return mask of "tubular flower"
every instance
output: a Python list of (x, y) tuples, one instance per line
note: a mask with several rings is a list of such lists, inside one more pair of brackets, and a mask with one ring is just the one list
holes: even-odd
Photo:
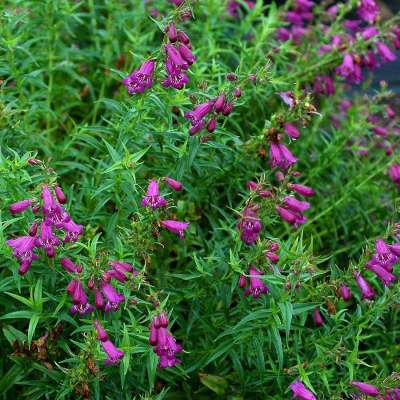
[(104, 308), (105, 312), (108, 312), (112, 310), (117, 311), (121, 302), (123, 302), (125, 299), (124, 295), (118, 293), (115, 289), (110, 283), (106, 282), (102, 282), (101, 286), (102, 292), (107, 301)]
[(356, 381), (351, 381), (350, 384), (351, 385), (355, 387), (364, 394), (375, 397), (379, 395), (379, 391), (378, 388), (370, 384)]
[(349, 301), (351, 298), (351, 293), (349, 288), (344, 284), (342, 284), (339, 289), (338, 291), (340, 296), (342, 297), (344, 301)]
[(161, 225), (166, 229), (173, 233), (177, 234), (180, 240), (184, 240), (184, 231), (188, 228), (189, 224), (188, 222), (184, 222), (173, 220), (163, 220), (165, 221), (161, 221)]
[(13, 249), (13, 256), (16, 257), (20, 264), (19, 273), (20, 275), (24, 275), (29, 269), (31, 265), (32, 261), (39, 258), (33, 251), (35, 247), (36, 238), (33, 236), (27, 235), (29, 236), (22, 236), (15, 239), (7, 240), (7, 245)]
[(237, 225), (237, 227), (241, 233), (240, 237), (243, 242), (248, 245), (254, 244), (258, 239), (262, 228), (261, 221), (258, 217), (257, 210), (249, 205), (244, 209), (241, 221)]
[(374, 290), (370, 287), (368, 283), (359, 272), (355, 272), (355, 278), (358, 286), (359, 286), (363, 299), (367, 299), (369, 300), (373, 298), (374, 298), (375, 294)]
[(147, 89), (151, 88), (153, 84), (153, 76), (156, 64), (154, 60), (148, 60), (143, 63), (139, 69), (134, 71), (124, 79), (123, 79), (122, 83), (126, 86), (129, 94), (142, 93)]
[(298, 379), (296, 381), (289, 386), (293, 393), (294, 398), (301, 400), (316, 400), (316, 398), (310, 390), (306, 389), (306, 388), (302, 382)]
[(39, 238), (37, 238), (35, 243), (37, 247), (43, 247), (48, 257), (55, 257), (55, 247), (57, 247), (62, 243), (54, 234), (52, 230), (52, 226), (46, 222), (42, 222), (40, 228), (40, 234)]
[(176, 342), (176, 340), (168, 330), (168, 319), (165, 313), (162, 313), (158, 316), (154, 317), (150, 328), (149, 343), (154, 347), (154, 351), (159, 357), (158, 368), (169, 368), (181, 363), (181, 360), (176, 358), (176, 353), (182, 352), (182, 346)]
[(259, 277), (260, 276), (265, 275), (254, 266), (250, 266), (248, 274), (249, 274), (249, 287), (244, 291), (244, 295), (246, 296), (250, 295), (255, 299), (256, 299), (262, 294), (267, 294), (269, 291), (269, 289)]
[(174, 179), (169, 177), (165, 177), (164, 179), (166, 184), (175, 191), (179, 192), (180, 191), (181, 191), (183, 187), (181, 182), (178, 181)]
[(398, 257), (393, 253), (388, 245), (382, 240), (377, 240), (375, 246), (376, 251), (371, 261), (373, 264), (378, 264), (390, 272), (393, 268), (393, 265), (397, 263)]
[(361, 2), (357, 12), (359, 17), (365, 21), (371, 24), (373, 24), (376, 20), (379, 15), (380, 10), (379, 9), (378, 5), (376, 4), (374, 0), (361, 0)]
[(285, 145), (272, 143), (270, 145), (270, 161), (269, 161), (271, 168), (279, 167), (282, 170), (287, 170), (291, 166), (296, 163), (297, 160), (288, 149)]
[(76, 242), (81, 235), (82, 235), (84, 231), (84, 227), (82, 225), (76, 224), (71, 218), (69, 221), (64, 223), (62, 227), (62, 228), (65, 232), (65, 236), (64, 241), (65, 243), (72, 242)]
[(317, 327), (319, 327), (323, 325), (324, 324), (324, 320), (318, 308), (316, 307), (313, 312), (314, 322)]
[(172, 87), (179, 90), (183, 88), (189, 81), (189, 79), (185, 72), (183, 72), (181, 68), (177, 67), (168, 57), (165, 63), (165, 67), (167, 72), (167, 77), (162, 83), (164, 87), (169, 88), (167, 87)]
[(296, 192), (300, 195), (306, 197), (310, 197), (314, 196), (315, 193), (313, 189), (307, 186), (299, 184), (289, 184), (288, 187), (292, 190)]
[(30, 199), (26, 199), (14, 203), (10, 205), (9, 209), (12, 214), (14, 215), (20, 213), (24, 211), (31, 206), (32, 202), (32, 200)]
[(70, 217), (66, 211), (55, 201), (47, 185), (45, 185), (42, 190), (43, 208), (43, 213), (46, 221), (54, 225), (58, 229), (63, 228), (64, 224), (70, 221)]
[(104, 340), (106, 341), (101, 341), (101, 344), (103, 348), (107, 355), (107, 358), (104, 363), (106, 366), (110, 365), (114, 365), (118, 364), (120, 360), (124, 357), (124, 352), (123, 352), (117, 348), (116, 347), (110, 340)]
[(94, 311), (94, 307), (88, 303), (87, 297), (81, 282), (77, 280), (72, 280), (66, 289), (72, 298), (73, 305), (70, 309), (70, 313), (73, 314), (79, 313), (81, 316), (85, 315)]
[(83, 266), (74, 264), (69, 258), (61, 258), (60, 263), (63, 268), (69, 272), (74, 273), (81, 273), (82, 271), (82, 267)]
[(390, 286), (392, 282), (396, 281), (396, 276), (391, 273), (384, 268), (379, 265), (380, 264), (376, 264), (373, 262), (368, 262), (366, 265), (368, 269), (372, 271), (381, 281), (385, 286)]
[(154, 210), (160, 207), (165, 207), (167, 204), (166, 200), (161, 196), (160, 195), (159, 186), (157, 181), (155, 180), (151, 180), (148, 186), (147, 192), (145, 197), (142, 200), (141, 205), (144, 207), (150, 207)]
[(392, 164), (389, 169), (389, 176), (393, 182), (397, 185), (397, 186), (400, 191), (400, 164)]

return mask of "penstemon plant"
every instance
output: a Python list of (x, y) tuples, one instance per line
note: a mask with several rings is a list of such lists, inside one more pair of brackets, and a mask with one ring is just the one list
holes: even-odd
[(1, 265), (0, 274), (0, 396), (5, 399), (286, 399), (400, 399), (399, 328), (399, 301), (400, 223), (398, 219), (400, 100), (386, 81), (374, 82), (378, 68), (395, 62), (400, 48), (400, 17), (386, 15), (375, 0), (328, 1), (292, 0), (278, 6), (273, 2), (254, 1), (136, 0), (129, 1), (7, 0), (1, 5), (0, 44), (0, 183), (1, 197), (0, 230)]

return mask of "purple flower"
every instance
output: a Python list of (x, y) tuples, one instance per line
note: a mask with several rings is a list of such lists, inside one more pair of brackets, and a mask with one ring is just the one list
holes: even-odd
[(391, 273), (384, 268), (377, 264), (371, 261), (366, 264), (367, 268), (377, 275), (377, 276), (385, 286), (390, 286), (392, 282), (396, 281), (396, 276)]
[(69, 272), (74, 273), (81, 273), (82, 271), (82, 267), (83, 266), (74, 264), (69, 258), (61, 258), (60, 263), (63, 268)]
[(103, 309), (104, 307), (104, 299), (102, 295), (100, 290), (96, 289), (95, 290), (95, 305), (97, 309)]
[(156, 209), (160, 207), (165, 207), (167, 204), (166, 200), (161, 196), (160, 195), (159, 186), (157, 181), (155, 180), (151, 180), (148, 186), (147, 192), (146, 196), (142, 199), (141, 205), (144, 207), (151, 207), (152, 209)]
[(361, 0), (361, 3), (359, 7), (357, 12), (359, 17), (365, 21), (369, 23), (374, 23), (378, 16), (380, 11), (378, 6), (375, 2), (374, 0)]
[(139, 69), (134, 71), (121, 82), (127, 87), (129, 94), (142, 93), (147, 89), (151, 88), (153, 84), (153, 76), (155, 68), (156, 62), (153, 60), (148, 60), (143, 63)]
[(296, 212), (301, 213), (310, 208), (310, 203), (296, 199), (294, 196), (285, 196), (284, 201), (284, 205), (292, 211)]
[(353, 56), (350, 54), (346, 54), (344, 57), (342, 64), (338, 67), (337, 66), (336, 72), (341, 76), (346, 78), (350, 76), (354, 73), (354, 63)]
[(61, 187), (57, 186), (56, 186), (54, 190), (58, 201), (61, 204), (65, 204), (67, 201), (67, 199), (62, 190)]
[(97, 339), (101, 341), (102, 342), (104, 342), (108, 340), (108, 336), (104, 328), (103, 328), (98, 320), (95, 320), (94, 323), (97, 333)]
[(102, 282), (101, 288), (102, 292), (105, 297), (107, 301), (104, 309), (106, 313), (107, 312), (112, 311), (110, 310), (117, 311), (118, 310), (120, 303), (124, 301), (125, 299), (124, 295), (118, 293), (115, 289), (110, 283), (106, 282)]
[(70, 217), (66, 211), (55, 201), (47, 185), (45, 185), (42, 190), (43, 208), (43, 213), (45, 218), (58, 229), (62, 228), (64, 224), (70, 221)]
[(35, 243), (37, 247), (43, 247), (48, 257), (55, 257), (55, 247), (57, 247), (62, 243), (54, 234), (52, 230), (52, 226), (46, 222), (42, 222), (40, 228), (40, 234), (39, 238), (37, 238)]
[(287, 170), (291, 166), (296, 163), (297, 160), (287, 148), (284, 144), (276, 144), (271, 142), (270, 145), (270, 161), (269, 161), (271, 168), (278, 167), (283, 170)]
[(216, 99), (214, 105), (215, 112), (219, 113), (223, 111), (224, 106), (225, 102), (225, 97), (224, 93), (221, 93)]
[(183, 88), (189, 81), (188, 76), (183, 72), (181, 68), (177, 67), (168, 57), (165, 63), (165, 67), (167, 72), (167, 77), (162, 83), (164, 87), (172, 87), (179, 90)]
[(377, 40), (376, 44), (379, 55), (382, 57), (383, 61), (385, 61), (392, 62), (396, 60), (396, 56), (385, 43), (378, 41)]
[(170, 44), (166, 44), (165, 46), (165, 50), (167, 54), (167, 56), (176, 67), (186, 70), (189, 66), (188, 62), (184, 60), (184, 59), (180, 53), (174, 46)]
[(293, 393), (293, 395), (296, 399), (303, 400), (316, 400), (316, 398), (310, 390), (306, 389), (303, 383), (298, 379), (296, 381), (289, 386)]
[(290, 184), (288, 185), (290, 189), (305, 197), (310, 197), (314, 196), (315, 193), (313, 189), (310, 187), (304, 185), (298, 184)]
[(104, 363), (106, 366), (110, 365), (114, 365), (118, 364), (121, 359), (123, 358), (124, 354), (125, 353), (121, 351), (109, 340), (105, 340), (107, 341), (101, 341), (101, 344), (103, 348), (107, 355), (107, 358)]
[(213, 119), (210, 119), (207, 125), (207, 131), (210, 133), (214, 132), (217, 126), (217, 120), (215, 118), (211, 118)]
[(349, 288), (344, 284), (342, 284), (339, 289), (339, 294), (343, 299), (345, 301), (349, 301), (351, 298), (351, 293)]
[(181, 43), (178, 48), (180, 54), (185, 61), (190, 65), (191, 65), (196, 61), (196, 57), (195, 57), (190, 49), (185, 45)]
[(20, 264), (19, 273), (20, 275), (24, 275), (28, 271), (32, 261), (39, 258), (33, 251), (35, 247), (36, 238), (28, 235), (29, 236), (24, 236), (9, 240), (6, 241), (7, 245), (13, 249), (13, 256), (17, 258)]
[(382, 240), (377, 240), (375, 246), (375, 248), (376, 252), (371, 261), (380, 265), (387, 270), (391, 271), (394, 264), (396, 264), (398, 260), (398, 257), (392, 252), (387, 244)]
[(26, 199), (14, 203), (10, 205), (9, 209), (12, 214), (14, 215), (20, 213), (24, 211), (31, 206), (32, 202), (32, 200), (30, 199)]
[(191, 111), (190, 112), (186, 112), (184, 116), (188, 119), (191, 120), (193, 126), (197, 121), (198, 121), (202, 120), (212, 109), (215, 103), (211, 102), (207, 102), (198, 105)]
[(289, 92), (279, 92), (278, 94), (285, 103), (291, 108), (292, 108), (296, 105), (296, 101), (293, 92), (287, 91)]
[(392, 164), (389, 169), (389, 175), (392, 181), (398, 186), (398, 187), (400, 191), (400, 164)]
[(182, 183), (169, 177), (165, 177), (164, 179), (166, 184), (175, 191), (177, 191), (178, 192), (182, 190)]
[(379, 35), (379, 31), (373, 26), (370, 26), (366, 28), (361, 32), (361, 36), (364, 40), (368, 40), (375, 36)]
[(128, 263), (120, 261), (109, 261), (108, 264), (113, 267), (114, 270), (119, 272), (122, 273), (133, 273), (135, 277), (136, 276), (138, 275), (138, 272), (134, 269), (132, 265)]
[(356, 381), (351, 381), (350, 384), (351, 385), (355, 387), (364, 394), (375, 397), (379, 395), (379, 391), (378, 388), (370, 384)]
[(374, 298), (375, 294), (374, 290), (370, 287), (368, 283), (363, 277), (360, 272), (356, 272), (354, 273), (357, 284), (360, 288), (363, 299), (370, 299)]
[(169, 24), (166, 30), (168, 34), (168, 37), (169, 41), (173, 43), (177, 41), (178, 39), (176, 27), (174, 23), (170, 23), (172, 24)]
[(81, 282), (77, 280), (72, 280), (68, 286), (67, 289), (72, 298), (73, 305), (70, 309), (70, 313), (73, 314), (79, 313), (81, 316), (85, 315), (94, 311), (94, 307), (88, 303), (87, 297)]
[(173, 233), (177, 234), (180, 240), (184, 240), (184, 231), (188, 228), (189, 224), (188, 222), (184, 222), (173, 220), (163, 220), (165, 221), (161, 221), (161, 225), (166, 229)]
[(302, 215), (299, 213), (289, 209), (276, 205), (275, 208), (281, 218), (290, 224), (295, 226), (296, 227), (305, 223), (306, 222), (306, 218)]
[(71, 242), (75, 242), (77, 241), (79, 236), (83, 234), (84, 228), (82, 225), (79, 225), (75, 223), (71, 218), (69, 221), (64, 223), (62, 227), (62, 228), (65, 232), (65, 236), (64, 241), (66, 243)]
[(317, 327), (323, 326), (324, 322), (323, 318), (318, 308), (316, 307), (315, 307), (313, 312), (314, 322)]
[(256, 299), (262, 294), (267, 294), (269, 291), (268, 287), (265, 285), (263, 281), (259, 278), (257, 277), (264, 275), (261, 271), (257, 270), (255, 266), (251, 266), (249, 269), (249, 288), (246, 289), (244, 293), (245, 296), (252, 295), (253, 298)]
[(257, 241), (260, 234), (262, 228), (261, 221), (258, 217), (256, 210), (250, 206), (247, 206), (243, 212), (242, 218), (237, 225), (237, 227), (241, 233), (240, 237), (243, 242), (248, 245), (252, 245)]
[(297, 139), (300, 137), (300, 133), (296, 126), (290, 123), (286, 123), (284, 126), (284, 129), (287, 135), (293, 139)]

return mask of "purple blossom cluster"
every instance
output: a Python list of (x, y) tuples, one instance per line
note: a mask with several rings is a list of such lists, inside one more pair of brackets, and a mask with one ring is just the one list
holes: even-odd
[(63, 242), (65, 243), (77, 241), (79, 236), (83, 234), (83, 226), (75, 223), (62, 205), (66, 203), (66, 198), (60, 187), (56, 186), (53, 194), (48, 185), (44, 185), (41, 192), (41, 197), (42, 201), (37, 201), (33, 199), (27, 199), (19, 201), (10, 205), (10, 212), (14, 215), (24, 212), (31, 207), (33, 213), (37, 215), (42, 212), (41, 218), (36, 220), (30, 227), (27, 235), (8, 240), (7, 245), (12, 248), (14, 257), (16, 257), (20, 264), (19, 273), (23, 275), (27, 273), (33, 261), (39, 258), (35, 251), (38, 247), (43, 249), (47, 257), (53, 258), (56, 254), (56, 248), (60, 246), (62, 242), (55, 233), (64, 232)]
[(255, 300), (262, 294), (267, 294), (269, 291), (268, 287), (264, 283), (259, 277), (264, 275), (264, 273), (260, 271), (254, 266), (250, 266), (248, 273), (248, 277), (241, 275), (239, 279), (239, 287), (245, 289), (244, 293), (245, 297), (251, 295)]
[[(165, 198), (160, 195), (160, 191), (158, 181), (153, 178), (149, 183), (146, 194), (141, 201), (141, 205), (144, 207), (148, 207), (154, 210), (158, 208), (165, 207), (167, 206), (167, 202)], [(184, 232), (188, 227), (190, 223), (174, 220), (168, 220), (170, 219), (160, 221), (161, 226), (166, 229), (175, 234), (182, 240), (184, 239)], [(183, 187), (182, 183), (170, 177), (165, 177), (164, 182), (172, 189), (177, 192), (181, 191)]]
[(164, 311), (157, 316), (154, 317), (151, 324), (150, 329), (149, 343), (153, 346), (155, 352), (159, 358), (158, 368), (167, 368), (172, 367), (181, 363), (181, 360), (176, 358), (176, 354), (182, 352), (182, 346), (176, 342), (176, 340), (168, 329), (168, 317)]

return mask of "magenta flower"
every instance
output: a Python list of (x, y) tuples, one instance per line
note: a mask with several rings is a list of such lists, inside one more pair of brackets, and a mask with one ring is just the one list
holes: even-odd
[(296, 163), (297, 160), (287, 148), (284, 144), (276, 144), (271, 142), (270, 145), (270, 161), (269, 161), (271, 168), (277, 167), (283, 170), (287, 170), (291, 166)]
[(376, 4), (374, 0), (361, 0), (361, 3), (359, 7), (357, 12), (359, 17), (365, 21), (371, 24), (373, 24), (376, 20), (378, 16), (380, 11), (378, 5)]
[(127, 87), (129, 94), (142, 93), (147, 89), (151, 88), (153, 84), (153, 76), (156, 64), (155, 60), (148, 60), (143, 63), (139, 69), (134, 71), (121, 82)]
[(396, 56), (385, 43), (378, 41), (376, 43), (377, 49), (379, 54), (383, 60), (384, 61), (392, 62), (395, 61), (397, 57)]
[(396, 276), (391, 273), (384, 268), (380, 266), (380, 265), (370, 261), (366, 264), (367, 268), (373, 272), (381, 281), (385, 286), (390, 286), (392, 282), (396, 281)]
[(188, 119), (191, 120), (193, 126), (197, 121), (203, 120), (202, 119), (209, 113), (210, 113), (215, 103), (211, 102), (207, 102), (198, 105), (191, 111), (190, 112), (186, 112), (184, 116)]
[(251, 245), (255, 243), (258, 239), (262, 228), (261, 221), (258, 217), (256, 210), (250, 206), (247, 206), (243, 212), (242, 218), (238, 224), (237, 223), (237, 227), (241, 233), (240, 239), (246, 244)]
[(43, 247), (48, 257), (55, 257), (55, 247), (58, 247), (62, 242), (54, 234), (52, 230), (52, 226), (46, 222), (42, 222), (40, 228), (40, 234), (39, 238), (37, 238), (35, 243), (37, 247)]
[(167, 31), (169, 41), (173, 43), (177, 41), (178, 39), (177, 31), (176, 27), (174, 23), (170, 23), (172, 24), (169, 24), (166, 30), (166, 33)]
[(392, 164), (389, 169), (389, 176), (393, 182), (397, 185), (399, 190), (400, 190), (400, 164)]
[(10, 205), (9, 209), (12, 214), (14, 215), (20, 213), (24, 211), (31, 206), (32, 202), (32, 200), (30, 199), (26, 199), (14, 203)]
[(165, 63), (165, 67), (167, 72), (167, 77), (162, 83), (165, 88), (172, 87), (179, 90), (183, 88), (189, 81), (188, 76), (183, 72), (181, 68), (177, 67), (168, 57)]
[(94, 320), (94, 325), (97, 332), (97, 339), (101, 341), (102, 342), (104, 342), (108, 340), (108, 336), (105, 330), (102, 326), (98, 320)]
[(172, 335), (167, 329), (168, 325), (168, 320), (167, 315), (163, 312), (158, 316), (154, 317), (150, 328), (149, 343), (154, 347), (154, 351), (159, 357), (159, 361), (158, 368), (169, 368), (181, 363), (181, 361), (176, 358), (176, 353), (182, 352), (182, 346), (176, 342), (175, 338)]
[(167, 54), (168, 59), (170, 59), (173, 64), (177, 67), (184, 70), (188, 69), (189, 65), (187, 61), (186, 62), (180, 53), (174, 46), (170, 44), (166, 44), (164, 48)]
[(180, 240), (184, 240), (184, 231), (188, 228), (189, 224), (188, 222), (184, 222), (173, 220), (163, 220), (165, 221), (161, 221), (161, 225), (166, 229), (173, 233), (177, 234)]
[(126, 272), (133, 273), (136, 277), (138, 274), (138, 272), (134, 270), (133, 266), (130, 264), (125, 262), (119, 261), (109, 261), (108, 264), (113, 267), (114, 270), (123, 273), (128, 273)]
[(82, 225), (79, 225), (75, 223), (71, 218), (69, 221), (64, 223), (62, 227), (62, 228), (65, 232), (65, 236), (64, 241), (66, 243), (71, 242), (75, 242), (78, 240), (79, 236), (83, 234), (84, 228)]
[(375, 36), (379, 35), (379, 31), (373, 26), (370, 26), (366, 28), (361, 32), (361, 36), (364, 40), (368, 40)]
[(179, 192), (180, 191), (182, 190), (182, 183), (169, 177), (165, 177), (164, 179), (166, 184), (175, 191)]
[(348, 301), (351, 299), (351, 293), (349, 288), (344, 284), (342, 284), (339, 289), (339, 294), (343, 299), (343, 300), (347, 302)]
[(36, 238), (28, 235), (29, 236), (24, 236), (9, 240), (6, 241), (7, 245), (13, 249), (12, 255), (18, 259), (20, 265), (19, 272), (20, 275), (24, 275), (29, 269), (31, 265), (32, 261), (39, 258), (33, 251), (35, 247)]
[(42, 190), (43, 208), (43, 213), (46, 220), (52, 224), (58, 229), (63, 228), (64, 224), (70, 221), (70, 217), (66, 211), (60, 206), (60, 204), (55, 201), (47, 185), (45, 185)]
[(60, 263), (63, 268), (69, 272), (74, 273), (81, 273), (82, 271), (82, 267), (83, 266), (74, 264), (69, 258), (61, 258)]
[(305, 197), (310, 197), (314, 196), (315, 193), (313, 189), (310, 187), (304, 185), (298, 184), (290, 184), (288, 185), (290, 189)]
[(293, 395), (296, 399), (303, 400), (316, 400), (316, 398), (310, 390), (306, 389), (306, 388), (302, 382), (298, 379), (296, 381), (289, 386), (293, 393)]
[(54, 190), (58, 201), (61, 204), (65, 204), (67, 201), (67, 199), (62, 190), (61, 187), (57, 186), (56, 186)]
[(67, 288), (68, 293), (71, 295), (72, 299), (73, 305), (70, 309), (70, 313), (73, 314), (79, 313), (81, 316), (85, 315), (94, 311), (94, 307), (88, 303), (87, 297), (81, 282), (77, 280), (72, 280)]
[(284, 126), (284, 129), (286, 133), (289, 137), (293, 139), (297, 139), (300, 137), (300, 133), (296, 126), (290, 123), (286, 123)]
[(341, 76), (347, 78), (353, 74), (354, 72), (355, 66), (353, 58), (354, 57), (350, 54), (345, 54), (342, 64), (338, 67), (337, 66), (336, 72)]
[(297, 103), (294, 96), (293, 92), (287, 91), (289, 92), (279, 92), (278, 94), (285, 103), (291, 108), (293, 108)]
[(183, 59), (190, 65), (191, 65), (196, 61), (196, 57), (193, 54), (191, 50), (185, 45), (181, 43), (178, 47), (179, 52)]
[(375, 397), (379, 395), (379, 391), (378, 388), (370, 384), (356, 381), (351, 381), (350, 384), (351, 385), (355, 387), (364, 394)]
[(301, 213), (310, 208), (310, 203), (309, 203), (305, 201), (301, 201), (297, 199), (293, 196), (285, 196), (284, 201), (284, 203), (285, 207), (294, 212)]
[(103, 309), (105, 304), (104, 303), (104, 299), (102, 295), (100, 290), (96, 289), (95, 290), (95, 305), (97, 309)]
[(313, 313), (314, 322), (317, 327), (319, 327), (323, 325), (324, 324), (324, 320), (318, 308), (316, 307), (315, 306)]
[(251, 266), (249, 269), (249, 288), (247, 288), (244, 292), (244, 296), (252, 295), (253, 298), (256, 299), (262, 294), (266, 294), (270, 291), (269, 290), (265, 283), (258, 277), (264, 275), (261, 271), (257, 270), (255, 266)]
[(374, 298), (375, 294), (374, 290), (372, 289), (368, 283), (363, 277), (360, 272), (356, 272), (354, 273), (357, 284), (360, 288), (363, 299), (367, 299), (369, 300), (373, 298)]
[(121, 294), (116, 291), (116, 290), (110, 283), (106, 282), (102, 282), (101, 288), (103, 294), (107, 301), (105, 306), (104, 308), (105, 312), (108, 312), (112, 310), (117, 311), (121, 302), (125, 301), (125, 297)]
[(382, 240), (377, 240), (375, 246), (375, 248), (376, 252), (371, 261), (380, 265), (387, 270), (391, 272), (393, 265), (397, 263), (398, 259), (398, 257), (394, 254), (393, 253), (388, 245)]
[(167, 204), (166, 200), (161, 196), (160, 195), (159, 186), (157, 181), (155, 180), (151, 180), (148, 186), (147, 192), (146, 196), (142, 199), (141, 205), (144, 207), (150, 207), (154, 210), (160, 207), (165, 207)]
[(101, 344), (103, 348), (107, 355), (107, 358), (104, 363), (106, 366), (110, 365), (114, 365), (118, 364), (121, 359), (123, 358), (124, 354), (125, 353), (121, 351), (109, 340), (105, 340), (107, 341), (101, 341)]

